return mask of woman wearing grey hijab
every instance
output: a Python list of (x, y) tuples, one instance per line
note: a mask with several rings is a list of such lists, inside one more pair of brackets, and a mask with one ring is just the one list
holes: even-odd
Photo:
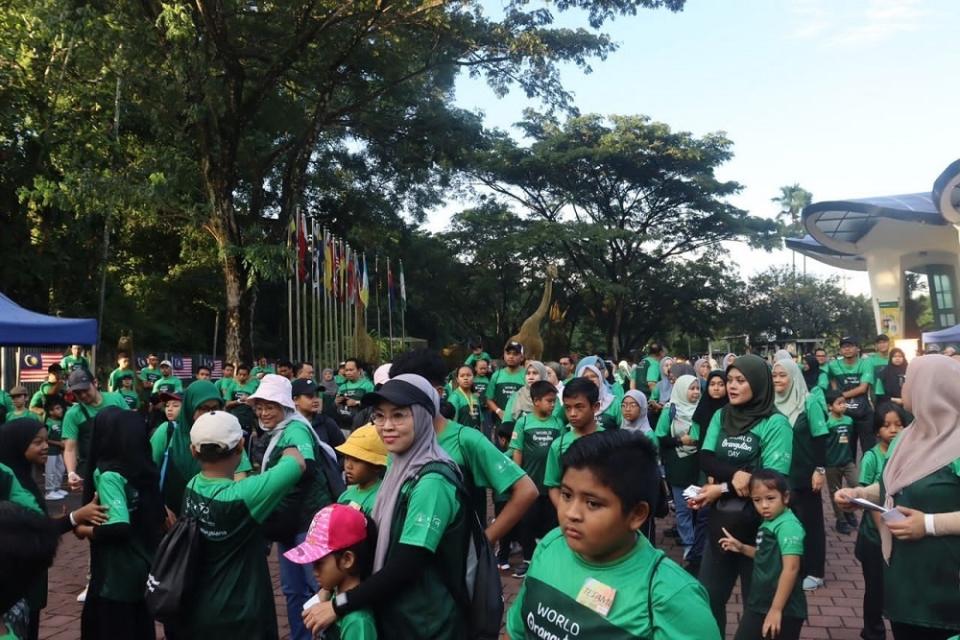
[[(455, 464), (438, 444), (433, 423), (439, 407), (439, 397), (426, 379), (414, 374), (402, 374), (389, 380), (378, 391), (365, 395), (361, 403), (374, 408), (373, 422), (390, 455), (390, 464), (379, 489), (372, 517), (377, 526), (377, 541), (372, 575), (357, 588), (338, 595), (334, 600), (316, 605), (305, 614), (306, 625), (314, 632), (325, 628), (347, 613), (366, 608), (373, 609), (383, 639), (402, 639), (423, 637), (456, 640), (467, 637), (466, 614), (457, 603), (468, 600), (463, 565), (471, 538), (467, 518), (472, 512), (459, 501), (457, 486), (463, 481)], [(455, 593), (446, 585), (463, 585), (461, 593)]]

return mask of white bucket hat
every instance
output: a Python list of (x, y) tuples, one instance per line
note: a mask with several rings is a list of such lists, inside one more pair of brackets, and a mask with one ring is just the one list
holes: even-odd
[(266, 374), (261, 378), (259, 386), (254, 394), (250, 395), (246, 400), (250, 404), (259, 399), (276, 403), (284, 407), (293, 410), (297, 410), (292, 398), (292, 383), (286, 378), (282, 376), (274, 374)]

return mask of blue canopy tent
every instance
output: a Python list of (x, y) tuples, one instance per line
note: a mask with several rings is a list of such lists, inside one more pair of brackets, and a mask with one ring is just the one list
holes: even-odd
[(21, 307), (0, 292), (0, 346), (66, 345), (70, 344), (93, 345), (97, 342), (97, 321), (93, 319), (64, 318), (46, 315), (30, 311)]
[(936, 331), (922, 333), (922, 341), (924, 345), (931, 344), (935, 344), (944, 345), (949, 343), (960, 344), (960, 325), (959, 325)]

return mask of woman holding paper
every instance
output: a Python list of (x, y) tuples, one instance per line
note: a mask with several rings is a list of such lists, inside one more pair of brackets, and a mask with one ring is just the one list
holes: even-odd
[(908, 378), (903, 387), (904, 407), (915, 416), (915, 421), (894, 440), (880, 482), (866, 487), (842, 489), (835, 494), (835, 501), (843, 508), (858, 508), (852, 500), (863, 499), (877, 503), (899, 516), (883, 513), (880, 529), (882, 553), (887, 566), (884, 572), (884, 612), (891, 622), (896, 640), (948, 639), (960, 631), (960, 401), (960, 363), (945, 356), (929, 355), (910, 362)]

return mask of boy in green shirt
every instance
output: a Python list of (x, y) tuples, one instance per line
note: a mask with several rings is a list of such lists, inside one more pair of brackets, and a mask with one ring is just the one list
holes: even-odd
[[(524, 582), (507, 616), (506, 625), (510, 640), (538, 640), (542, 638), (642, 638), (650, 640), (720, 640), (720, 635), (710, 611), (705, 590), (694, 578), (638, 534), (658, 500), (660, 480), (654, 443), (644, 436), (623, 430), (598, 433), (577, 439), (561, 459), (563, 468), (558, 509), (560, 527), (547, 534), (537, 547)], [(583, 412), (592, 415), (589, 404)]]
[[(334, 597), (355, 588), (372, 573), (376, 533), (367, 515), (357, 509), (341, 504), (332, 504), (317, 513), (313, 520), (303, 543), (283, 554), (289, 561), (299, 564), (312, 564), (315, 577), (319, 586)], [(323, 637), (327, 640), (377, 640), (376, 623), (372, 613), (365, 608), (347, 613), (324, 631)]]
[(257, 420), (252, 408), (246, 401), (248, 397), (254, 394), (259, 387), (260, 381), (250, 376), (250, 366), (241, 363), (236, 366), (235, 376), (231, 382), (223, 385), (222, 389), (226, 403), (224, 408), (237, 417), (247, 433), (251, 432), (257, 427)]
[(873, 364), (859, 356), (859, 344), (857, 338), (846, 336), (841, 339), (840, 347), (842, 358), (830, 362), (826, 369), (831, 386), (843, 395), (847, 406), (846, 415), (852, 420), (854, 427), (850, 432), (848, 440), (854, 461), (857, 456), (857, 445), (858, 439), (863, 452), (873, 447), (875, 443), (873, 420), (873, 409), (870, 398), (870, 391), (875, 381)]
[(141, 369), (139, 375), (143, 388), (147, 394), (155, 393), (153, 386), (156, 381), (162, 377), (162, 373), (159, 368), (159, 357), (154, 353), (150, 353), (147, 358), (147, 366)]
[(71, 353), (63, 358), (60, 363), (63, 370), (68, 374), (77, 369), (89, 370), (90, 366), (89, 362), (83, 354), (83, 349), (81, 345), (72, 345), (70, 349)]
[(132, 378), (136, 375), (135, 371), (131, 368), (130, 358), (127, 353), (122, 351), (118, 353), (117, 360), (118, 366), (111, 373), (108, 379), (108, 391), (118, 391), (121, 387), (120, 381), (123, 376), (129, 374)]
[(387, 464), (387, 449), (373, 425), (366, 425), (353, 431), (343, 444), (335, 449), (344, 456), (344, 472), (348, 487), (338, 499), (338, 503), (348, 505), (360, 510), (369, 517), (372, 513), (376, 498)]
[[(879, 535), (876, 522), (871, 512), (865, 511), (861, 518), (855, 549), (855, 557), (860, 562), (864, 579), (863, 612), (863, 628), (860, 637), (870, 640), (882, 639), (887, 637), (883, 619), (884, 585), (883, 569), (885, 565), (881, 552)], [(864, 453), (861, 463), (859, 485), (863, 487), (869, 486), (880, 481), (889, 452), (889, 448), (894, 439), (909, 422), (905, 410), (897, 404), (887, 403), (878, 407), (876, 414), (877, 444), (871, 449)]]
[(483, 359), (489, 362), (491, 356), (484, 350), (481, 338), (477, 338), (470, 341), (469, 347), (471, 351), (471, 354), (467, 356), (463, 364), (470, 367), (473, 367), (477, 360)]
[(184, 638), (258, 638), (273, 640), (278, 638), (276, 611), (261, 524), (299, 480), (305, 469), (305, 461), (296, 446), (284, 447), (280, 461), (265, 473), (235, 481), (234, 476), (241, 461), (244, 444), (243, 432), (237, 418), (223, 411), (213, 411), (199, 416), (190, 431), (191, 452), (200, 462), (201, 471), (188, 484), (184, 496), (183, 515), (198, 518), (201, 537), (192, 606), (183, 612), (181, 628)]
[(152, 394), (158, 394), (166, 392), (169, 393), (181, 394), (183, 391), (182, 380), (172, 375), (172, 363), (168, 360), (164, 360), (160, 364), (161, 377), (155, 380), (152, 387)]
[(17, 385), (11, 390), (10, 394), (13, 405), (13, 411), (7, 413), (6, 420), (10, 421), (21, 418), (31, 418), (39, 421), (41, 418), (27, 408), (27, 400), (28, 392), (26, 388), (21, 385)]
[(235, 368), (232, 363), (225, 363), (223, 366), (223, 377), (215, 382), (214, 383), (216, 388), (221, 395), (222, 398), (227, 399), (227, 393), (230, 386), (234, 381), (234, 372)]
[(41, 419), (45, 419), (44, 408), (48, 401), (52, 398), (63, 398), (61, 390), (63, 384), (62, 377), (63, 368), (58, 364), (54, 363), (48, 367), (47, 380), (41, 384), (39, 389), (32, 395), (29, 405), (30, 409), (36, 413)]
[(542, 380), (533, 383), (529, 389), (533, 405), (533, 412), (521, 416), (515, 424), (509, 447), (514, 462), (521, 467), (536, 484), (539, 494), (535, 502), (528, 510), (519, 524), (519, 539), (526, 564), (519, 565), (515, 570), (514, 577), (523, 577), (537, 541), (557, 525), (556, 512), (544, 483), (544, 474), (547, 455), (551, 446), (563, 429), (563, 424), (553, 415), (557, 397), (557, 390), (550, 382)]
[[(829, 412), (827, 423), (828, 435), (826, 457), (827, 466), (826, 473), (828, 487), (831, 493), (841, 488), (844, 480), (849, 488), (857, 485), (856, 468), (853, 462), (853, 455), (848, 444), (854, 430), (854, 423), (850, 416), (845, 415), (847, 407), (847, 401), (839, 391), (831, 389), (825, 395)], [(857, 523), (854, 515), (850, 512), (845, 512), (832, 502), (836, 519), (836, 529), (840, 534), (849, 535)]]
[(553, 505), (558, 508), (560, 500), (562, 475), (560, 462), (562, 456), (576, 439), (604, 429), (597, 424), (596, 413), (599, 408), (599, 387), (587, 378), (576, 378), (564, 387), (563, 404), (569, 428), (561, 433), (551, 444), (546, 456), (543, 480), (543, 484)]
[(65, 407), (64, 401), (58, 397), (53, 397), (47, 401), (45, 408), (48, 449), (47, 459), (44, 470), (45, 484), (45, 500), (62, 500), (69, 493), (61, 488), (65, 473), (65, 468), (63, 460), (63, 454), (62, 419), (64, 415)]
[(123, 397), (128, 409), (135, 411), (140, 408), (140, 397), (134, 386), (134, 373), (130, 370), (121, 370), (115, 381), (119, 385), (115, 391)]
[(524, 351), (521, 342), (509, 342), (504, 349), (505, 368), (497, 369), (491, 377), (489, 385), (486, 391), (486, 404), (488, 409), (498, 422), (504, 420), (504, 411), (511, 396), (525, 385)]

